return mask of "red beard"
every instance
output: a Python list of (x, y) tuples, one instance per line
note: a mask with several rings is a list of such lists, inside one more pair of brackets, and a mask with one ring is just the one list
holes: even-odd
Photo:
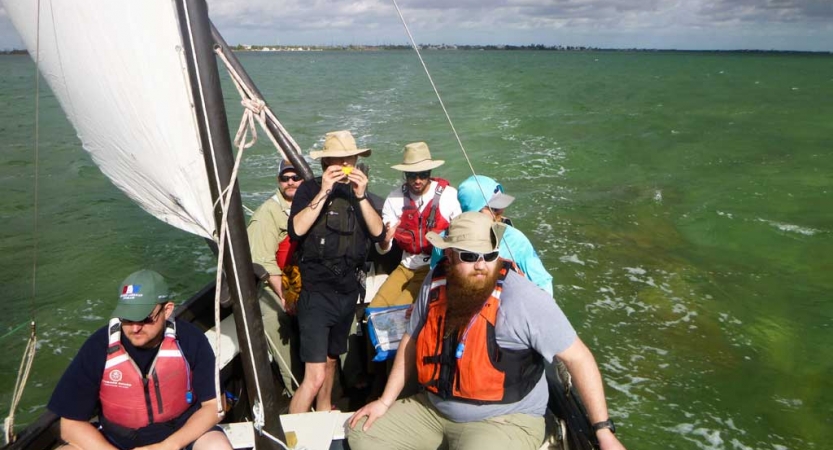
[[(447, 276), (447, 303), (445, 336), (449, 336), (453, 333), (459, 332), (462, 327), (467, 326), (472, 317), (481, 310), (486, 301), (492, 294), (499, 276), (499, 271), (497, 265), (491, 274), (486, 270), (465, 275), (455, 271), (453, 264), (449, 269)], [(486, 277), (482, 279), (478, 279), (473, 276), (485, 273)]]

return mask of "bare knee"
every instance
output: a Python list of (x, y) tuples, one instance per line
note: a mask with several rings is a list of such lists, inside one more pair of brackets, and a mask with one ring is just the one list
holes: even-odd
[(326, 376), (325, 363), (317, 363), (315, 364), (307, 364), (303, 382), (301, 383), (307, 385), (317, 392), (323, 386)]
[(193, 450), (232, 450), (232, 447), (227, 437), (223, 431), (211, 430), (203, 435), (194, 442)]

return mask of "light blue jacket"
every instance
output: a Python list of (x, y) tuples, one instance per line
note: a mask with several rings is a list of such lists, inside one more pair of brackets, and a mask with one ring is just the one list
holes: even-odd
[[(507, 226), (499, 247), (499, 256), (506, 259), (513, 260), (528, 279), (552, 296), (553, 294), (552, 277), (544, 268), (543, 264), (528, 238), (519, 230), (511, 226)], [(432, 253), (431, 268), (434, 268), (443, 255), (442, 249), (434, 248)]]

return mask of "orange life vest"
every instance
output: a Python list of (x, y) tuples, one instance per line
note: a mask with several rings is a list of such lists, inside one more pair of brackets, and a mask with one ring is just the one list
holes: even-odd
[(109, 321), (109, 339), (108, 352), (100, 387), (99, 397), (102, 407), (103, 422), (130, 429), (139, 429), (154, 423), (168, 422), (178, 417), (187, 411), (193, 401), (193, 394), (191, 390), (192, 374), (188, 363), (183, 355), (176, 338), (176, 328), (173, 321), (167, 322), (163, 340), (146, 378), (121, 344), (121, 323), (117, 317)]
[(434, 247), (427, 240), (425, 236), (429, 231), (440, 232), (446, 230), (449, 225), (449, 220), (441, 215), (440, 208), (440, 198), (444, 190), (450, 184), (447, 180), (440, 178), (430, 178), (437, 183), (434, 196), (420, 214), (419, 207), (409, 194), (408, 186), (403, 183), (402, 188), (405, 201), (399, 223), (395, 232), (394, 239), (402, 250), (415, 254), (430, 254)]
[(543, 357), (532, 349), (512, 350), (500, 347), (496, 340), (495, 325), (505, 278), (513, 266), (510, 261), (501, 260), (500, 276), (493, 292), (478, 314), (473, 317), (466, 328), (445, 338), (445, 315), (447, 307), (445, 264), (438, 265), (432, 278), (427, 311), (424, 324), (416, 339), (416, 364), (419, 383), (426, 389), (444, 399), (451, 399), (478, 404), (499, 403), (503, 404), (516, 402), (528, 395), (541, 378), (544, 368)]

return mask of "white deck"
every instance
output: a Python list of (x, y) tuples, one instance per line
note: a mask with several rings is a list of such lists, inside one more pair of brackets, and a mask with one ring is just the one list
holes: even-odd
[[(294, 433), (297, 440), (295, 448), (304, 448), (308, 450), (329, 450), (332, 441), (345, 438), (346, 422), (353, 413), (348, 412), (333, 411), (329, 412), (315, 412), (300, 414), (289, 414), (281, 416), (281, 423), (285, 433)], [(255, 443), (253, 426), (250, 421), (240, 423), (220, 424), (235, 449), (248, 448), (254, 448)], [(323, 430), (332, 430), (328, 434)]]

